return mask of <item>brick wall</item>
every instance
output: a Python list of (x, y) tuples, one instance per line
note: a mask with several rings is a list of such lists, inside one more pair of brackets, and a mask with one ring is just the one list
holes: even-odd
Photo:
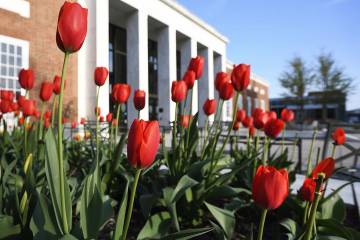
[[(58, 13), (63, 1), (35, 0), (30, 0), (30, 18), (25, 18), (15, 13), (0, 8), (0, 34), (3, 35), (29, 41), (29, 66), (35, 71), (36, 81), (35, 88), (31, 93), (31, 97), (38, 99), (39, 90), (42, 81), (46, 80), (51, 82), (56, 74), (60, 75), (63, 61), (63, 53), (57, 47), (55, 39)], [(64, 97), (65, 107), (67, 117), (76, 118), (77, 100), (77, 59), (76, 54), (72, 54), (68, 65), (66, 91)]]

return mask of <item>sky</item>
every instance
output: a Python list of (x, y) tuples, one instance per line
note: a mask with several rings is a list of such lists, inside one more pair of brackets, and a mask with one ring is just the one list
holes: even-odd
[(339, 68), (343, 68), (346, 75), (354, 79), (353, 93), (348, 97), (347, 110), (360, 108), (360, 58), (360, 0), (177, 0), (180, 4), (215, 28), (229, 39), (227, 51), (228, 59), (235, 63), (249, 63), (253, 72), (263, 77), (270, 85), (270, 97), (280, 97), (287, 91), (282, 88), (278, 80), (282, 72), (287, 70), (289, 60), (296, 56), (302, 57), (310, 68), (317, 65), (316, 58), (319, 54), (331, 52)]

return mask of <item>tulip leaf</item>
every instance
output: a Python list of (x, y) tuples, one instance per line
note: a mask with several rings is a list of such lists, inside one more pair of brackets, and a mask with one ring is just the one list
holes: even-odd
[(331, 218), (336, 219), (341, 222), (343, 222), (346, 216), (346, 208), (344, 203), (340, 196), (337, 194), (333, 195), (333, 196), (323, 203), (318, 207), (319, 212), (318, 213), (318, 217), (322, 219), (329, 219)]
[[(59, 161), (57, 151), (55, 137), (52, 130), (48, 130), (45, 137), (46, 149), (46, 159), (45, 164), (46, 176), (55, 213), (59, 229), (63, 232), (62, 220), (65, 216), (62, 215), (61, 208), (61, 200), (60, 191), (61, 187)], [(66, 180), (65, 173), (64, 171), (64, 191), (65, 199), (66, 219), (68, 224), (69, 228), (71, 228), (72, 222), (72, 206), (69, 186)]]
[(180, 232), (173, 233), (161, 238), (163, 240), (185, 240), (192, 239), (198, 236), (200, 236), (207, 233), (212, 231), (213, 229), (214, 228), (207, 227), (205, 228), (189, 229), (178, 231)]
[(21, 226), (19, 224), (15, 225), (13, 223), (13, 217), (11, 216), (4, 215), (0, 215), (0, 230), (1, 228), (0, 235), (0, 239), (3, 239), (20, 234), (21, 230)]
[(316, 222), (317, 226), (319, 230), (319, 234), (322, 235), (332, 235), (344, 238), (349, 240), (353, 239), (352, 234), (338, 221), (334, 219), (317, 219)]
[(300, 235), (301, 229), (297, 223), (292, 219), (288, 218), (281, 220), (279, 224), (280, 227), (286, 231), (279, 231), (280, 236), (277, 238), (281, 238), (282, 239), (285, 234), (288, 238), (286, 239), (296, 239), (296, 236)]
[(124, 193), (121, 201), (119, 210), (116, 222), (115, 232), (113, 238), (114, 240), (121, 239), (123, 232), (125, 219), (127, 207), (128, 197), (129, 181), (127, 181), (124, 191), (123, 191)]
[(144, 217), (147, 218), (150, 214), (152, 208), (155, 203), (157, 202), (158, 198), (158, 197), (152, 194), (144, 194), (140, 196), (139, 201), (141, 209), (142, 212)]
[(151, 217), (150, 217), (140, 232), (137, 238), (138, 240), (151, 239), (161, 238), (165, 236), (168, 232), (172, 224), (171, 219), (169, 212), (165, 211), (152, 215)]
[(182, 197), (186, 190), (198, 184), (198, 182), (187, 175), (184, 175), (179, 181), (177, 185), (172, 194), (171, 198), (171, 202), (174, 203), (176, 202)]
[(219, 208), (206, 202), (205, 203), (205, 204), (211, 213), (220, 225), (224, 231), (228, 239), (231, 239), (231, 237), (233, 233), (235, 225), (235, 218), (234, 213), (228, 210)]

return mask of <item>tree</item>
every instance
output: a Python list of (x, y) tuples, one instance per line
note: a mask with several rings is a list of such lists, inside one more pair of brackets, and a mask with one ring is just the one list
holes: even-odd
[(308, 89), (312, 83), (315, 77), (310, 68), (308, 68), (302, 58), (298, 57), (294, 57), (293, 59), (289, 61), (289, 65), (290, 69), (282, 74), (279, 80), (282, 86), (288, 91), (284, 96), (295, 97), (296, 101), (300, 106), (300, 112), (298, 112), (298, 119), (302, 122), (304, 118), (303, 112), (304, 106), (304, 97)]
[(322, 103), (322, 119), (326, 121), (327, 115), (327, 103), (333, 95), (334, 92), (338, 92), (345, 97), (345, 102), (347, 94), (351, 91), (353, 79), (345, 75), (343, 69), (336, 66), (335, 61), (331, 53), (322, 53), (318, 58), (316, 81), (319, 85), (322, 92), (323, 92), (321, 101)]

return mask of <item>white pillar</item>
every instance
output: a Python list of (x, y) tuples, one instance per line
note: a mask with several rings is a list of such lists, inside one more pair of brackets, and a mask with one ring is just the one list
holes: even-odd
[[(137, 116), (137, 112), (133, 104), (133, 91), (136, 89), (140, 89), (145, 91), (148, 97), (149, 92), (148, 89), (148, 15), (144, 12), (142, 10), (138, 10), (129, 16), (126, 23), (127, 29), (127, 83), (131, 85), (132, 89), (132, 93), (129, 99), (128, 104), (128, 123), (130, 126), (132, 122)], [(148, 120), (149, 113), (148, 102), (148, 98), (146, 100), (145, 108), (141, 112), (140, 119)]]
[(165, 26), (159, 33), (158, 38), (158, 95), (159, 99), (158, 104), (159, 109), (162, 109), (162, 112), (159, 112), (159, 120), (161, 125), (168, 126), (170, 121), (174, 121), (175, 113), (175, 103), (171, 101), (171, 85), (172, 81), (176, 80), (176, 30), (172, 27)]
[[(197, 44), (196, 40), (192, 39), (187, 39), (182, 42), (180, 47), (181, 57), (181, 78), (187, 70), (189, 63), (191, 59), (192, 58), (197, 56)], [(198, 93), (197, 95), (198, 89), (198, 85), (196, 80), (192, 90), (193, 94), (192, 114), (194, 115), (198, 110)], [(187, 113), (189, 110), (189, 101), (187, 104)]]
[[(206, 99), (209, 98), (211, 99), (214, 98), (214, 72), (213, 53), (212, 49), (208, 48), (205, 48), (201, 50), (199, 54), (203, 57), (204, 57), (204, 65), (203, 74), (201, 78), (200, 80), (199, 78), (199, 87), (198, 91), (199, 97), (198, 96), (199, 105), (199, 109), (201, 109)], [(205, 121), (206, 117), (203, 111), (199, 111), (199, 122), (200, 126), (204, 126)]]
[[(96, 62), (96, 66), (107, 67), (105, 68), (109, 69), (109, 0), (97, 0), (96, 3)], [(100, 88), (98, 104), (102, 111), (102, 114), (107, 114), (109, 110), (109, 99), (110, 87), (109, 80), (108, 78), (104, 85)]]

